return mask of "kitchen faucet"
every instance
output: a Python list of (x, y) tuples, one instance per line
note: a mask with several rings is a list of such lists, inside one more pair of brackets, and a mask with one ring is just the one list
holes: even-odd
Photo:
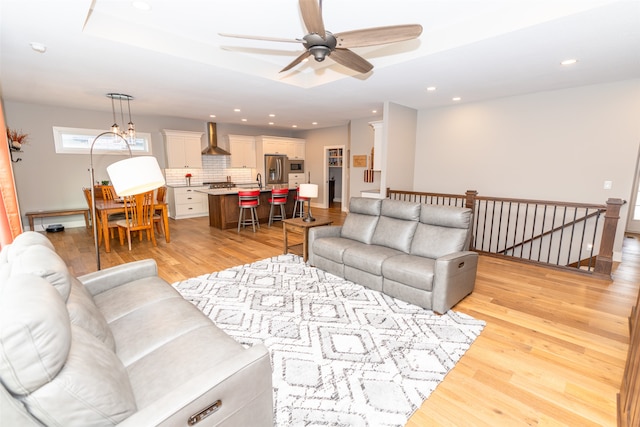
[(258, 173), (256, 177), (256, 181), (258, 181), (259, 189), (262, 189), (262, 177), (260, 173)]

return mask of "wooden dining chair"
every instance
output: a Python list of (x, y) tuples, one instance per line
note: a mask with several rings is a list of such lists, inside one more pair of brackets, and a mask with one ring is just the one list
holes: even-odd
[(108, 200), (114, 200), (118, 198), (118, 197), (113, 186), (111, 185), (102, 185), (101, 187), (103, 198), (103, 199)]
[[(160, 235), (164, 235), (163, 222), (164, 220), (162, 215), (163, 207), (161, 206), (155, 206), (155, 210), (154, 214), (153, 219), (156, 229)], [(156, 203), (165, 203), (166, 191), (167, 189), (165, 185), (157, 189), (156, 194)]]
[[(102, 224), (99, 215), (96, 215), (96, 218), (93, 218), (93, 208), (90, 188), (83, 188), (83, 191), (90, 213), (92, 216), (91, 220), (95, 222), (97, 228), (98, 234), (98, 246), (102, 243), (103, 234), (102, 236)], [(110, 231), (110, 236), (112, 239), (115, 235), (115, 231), (118, 227), (115, 220), (110, 220), (108, 223), (108, 227)]]
[(135, 231), (139, 231), (139, 238), (142, 242), (142, 233), (146, 230), (147, 239), (152, 241), (153, 245), (157, 246), (155, 235), (153, 228), (154, 204), (154, 192), (150, 191), (143, 193), (124, 197), (125, 213), (125, 220), (117, 221), (120, 244), (124, 245), (124, 235), (126, 232), (129, 248), (131, 251), (131, 233)]

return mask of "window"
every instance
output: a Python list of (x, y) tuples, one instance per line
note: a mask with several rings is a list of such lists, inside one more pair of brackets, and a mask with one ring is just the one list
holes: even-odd
[[(71, 154), (89, 154), (93, 140), (105, 130), (58, 127), (53, 126), (55, 149), (56, 153)], [(123, 139), (110, 135), (105, 135), (97, 140), (93, 148), (93, 154), (111, 154), (118, 155), (129, 154)], [(135, 141), (129, 146), (133, 155), (151, 154), (151, 134), (137, 132)]]

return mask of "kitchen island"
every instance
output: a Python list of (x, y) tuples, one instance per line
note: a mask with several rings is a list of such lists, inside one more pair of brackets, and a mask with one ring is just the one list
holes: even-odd
[[(208, 194), (209, 214), (209, 226), (220, 229), (230, 229), (237, 228), (239, 215), (238, 196), (239, 187), (229, 189), (203, 189), (198, 191)], [(257, 208), (257, 212), (260, 223), (268, 223), (270, 210), (269, 199), (271, 195), (271, 189), (262, 189), (260, 192), (259, 205)], [(288, 219), (292, 217), (296, 193), (296, 189), (290, 189), (285, 210)], [(246, 187), (241, 190), (251, 190)]]

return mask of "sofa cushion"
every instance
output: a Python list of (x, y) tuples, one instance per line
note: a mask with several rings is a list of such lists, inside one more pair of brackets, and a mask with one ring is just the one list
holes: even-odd
[(67, 359), (71, 343), (71, 334), (69, 317), (65, 305), (57, 291), (44, 279), (31, 275), (17, 275), (0, 284), (0, 378), (5, 387), (14, 394), (23, 395), (33, 392), (58, 374)]
[(346, 249), (344, 253), (343, 260), (345, 265), (375, 275), (382, 276), (382, 265), (384, 260), (392, 256), (402, 254), (402, 252), (388, 247), (376, 245), (358, 245)]
[(350, 239), (366, 244), (370, 244), (379, 218), (382, 201), (378, 199), (360, 198), (354, 197), (350, 199), (349, 214), (342, 225), (341, 236)]
[(349, 213), (356, 213), (373, 216), (379, 216), (381, 213), (382, 200), (380, 199), (365, 198), (359, 197), (351, 197), (349, 205)]
[(29, 411), (37, 418), (46, 425), (69, 426), (73, 425), (94, 426), (104, 426), (115, 425), (135, 413), (137, 409), (132, 389), (126, 370), (113, 351), (87, 331), (77, 325), (71, 325), (72, 340), (68, 358), (59, 373), (48, 383), (26, 396), (23, 400)]
[(385, 280), (389, 279), (406, 285), (414, 288), (426, 291), (432, 291), (435, 263), (434, 259), (403, 254), (403, 255), (394, 256), (387, 259), (383, 262), (382, 271)]
[(411, 246), (410, 254), (434, 259), (444, 255), (461, 251), (466, 249), (469, 241), (469, 235), (471, 223), (471, 210), (466, 208), (432, 205), (423, 205), (420, 214), (420, 222), (417, 227)]
[(11, 275), (32, 274), (41, 277), (51, 284), (60, 294), (66, 302), (70, 292), (72, 276), (62, 258), (52, 249), (44, 245), (34, 245), (25, 248), (21, 251), (19, 256), (15, 256), (10, 262), (11, 268)]
[(96, 305), (92, 296), (81, 282), (73, 276), (71, 283), (71, 291), (67, 303), (67, 307), (72, 324), (78, 325), (106, 344), (109, 349), (115, 351), (115, 343), (113, 335), (104, 317)]
[(350, 239), (339, 237), (324, 237), (313, 241), (313, 253), (318, 256), (323, 257), (338, 263), (343, 263), (343, 256), (346, 249), (353, 246), (364, 245), (363, 243)]
[(15, 238), (11, 244), (7, 246), (7, 250), (5, 255), (7, 260), (11, 262), (17, 257), (26, 249), (32, 246), (45, 246), (52, 250), (56, 249), (47, 237), (40, 233), (32, 231), (26, 231), (15, 237)]
[(409, 252), (414, 232), (418, 223), (420, 212), (420, 204), (418, 203), (384, 199), (381, 205), (381, 214), (372, 239), (372, 244), (384, 246), (399, 250), (407, 253)]
[(411, 202), (395, 200), (386, 199), (382, 201), (380, 215), (393, 218), (410, 221), (419, 221), (421, 210), (421, 204), (416, 202)]
[(471, 210), (472, 209), (452, 206), (430, 205), (423, 204), (421, 209), (420, 216), (420, 222), (428, 224), (452, 228), (469, 229), (471, 224)]

